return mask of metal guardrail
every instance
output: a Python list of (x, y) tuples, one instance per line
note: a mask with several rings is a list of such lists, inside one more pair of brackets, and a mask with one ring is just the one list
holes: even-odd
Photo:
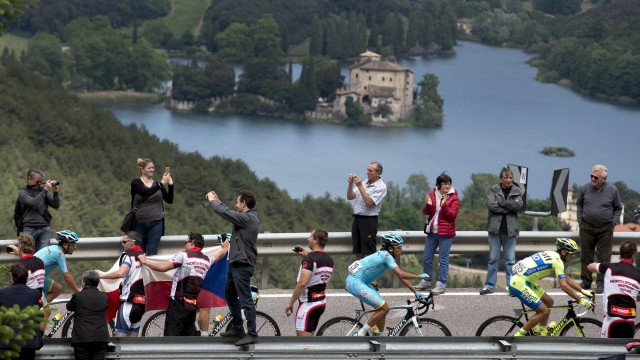
[[(109, 260), (116, 259), (121, 253), (120, 237), (98, 237), (94, 238), (81, 238), (74, 254), (68, 257), (69, 261), (82, 260)], [(296, 245), (304, 245), (310, 233), (260, 233), (257, 244), (259, 256), (284, 255), (293, 255), (292, 248)], [(517, 252), (526, 254), (545, 249), (554, 249), (554, 240), (558, 237), (578, 238), (578, 232), (546, 231), (521, 231), (517, 241)], [(455, 254), (469, 254), (488, 253), (487, 231), (458, 231), (453, 243), (451, 252)], [(423, 253), (425, 234), (421, 231), (412, 231), (396, 230), (394, 231), (380, 231), (379, 235), (391, 232), (401, 234), (406, 242), (404, 253)], [(333, 254), (351, 254), (351, 232), (330, 232), (327, 250)], [(173, 254), (182, 250), (186, 234), (175, 236), (163, 236), (160, 245), (160, 254)], [(640, 241), (640, 232), (616, 232), (614, 236), (613, 253), (617, 254), (621, 243), (626, 240)], [(0, 262), (9, 262), (17, 260), (15, 256), (7, 254), (5, 250), (6, 245), (17, 244), (17, 240), (0, 240)], [(205, 241), (205, 246), (214, 246), (217, 235), (204, 235)]]
[[(526, 337), (520, 338), (502, 337), (455, 337), (437, 338), (391, 337), (382, 336), (374, 339), (366, 337), (261, 337), (257, 344), (241, 347), (233, 346), (234, 339), (211, 337), (111, 338), (115, 347), (113, 352), (107, 353), (106, 359), (196, 359), (209, 358), (242, 359), (248, 358), (275, 359), (325, 359), (354, 358), (377, 359), (508, 359), (512, 358), (523, 359), (588, 359), (609, 358), (616, 355), (626, 354), (625, 346), (629, 339), (588, 339), (557, 337)], [(73, 350), (68, 339), (45, 339), (45, 346), (36, 353), (36, 359), (67, 359), (73, 357)], [(628, 359), (640, 359), (639, 355), (627, 355)]]

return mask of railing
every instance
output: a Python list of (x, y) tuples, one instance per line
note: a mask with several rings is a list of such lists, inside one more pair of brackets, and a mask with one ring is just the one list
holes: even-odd
[[(309, 233), (261, 233), (258, 238), (257, 245), (259, 256), (263, 258), (262, 272), (263, 276), (262, 286), (267, 288), (269, 276), (269, 258), (273, 256), (294, 255), (292, 248), (296, 245), (306, 245)], [(120, 241), (121, 237), (100, 237), (96, 238), (81, 238), (73, 255), (68, 257), (69, 261), (82, 260), (115, 260), (122, 252)], [(554, 249), (555, 238), (564, 237), (578, 239), (578, 232), (550, 231), (522, 231), (518, 237), (516, 251), (521, 254), (528, 254), (542, 250)], [(458, 231), (452, 245), (451, 254), (488, 254), (487, 231)], [(423, 252), (425, 235), (422, 231), (409, 231), (397, 230), (395, 231), (380, 231), (378, 235), (391, 232), (400, 234), (405, 240), (404, 253), (419, 254)], [(330, 232), (327, 250), (332, 254), (351, 254), (351, 232)], [(160, 245), (160, 254), (173, 254), (182, 251), (186, 234), (176, 236), (163, 236)], [(614, 232), (613, 253), (618, 254), (620, 244), (627, 240), (640, 241), (640, 233), (624, 232)], [(16, 257), (5, 252), (6, 245), (16, 244), (18, 240), (0, 240), (0, 263), (15, 261)], [(206, 247), (215, 245), (216, 235), (204, 235)]]

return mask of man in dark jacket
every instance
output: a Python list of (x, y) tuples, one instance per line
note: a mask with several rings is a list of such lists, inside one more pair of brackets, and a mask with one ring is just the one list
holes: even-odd
[(494, 292), (497, 280), (498, 264), (500, 257), (502, 251), (505, 262), (506, 284), (509, 284), (512, 273), (512, 268), (515, 263), (515, 252), (516, 240), (519, 233), (519, 226), (517, 214), (523, 208), (523, 194), (518, 185), (514, 183), (512, 171), (507, 168), (502, 168), (500, 172), (500, 183), (494, 185), (489, 189), (487, 201), (488, 211), (488, 237), (490, 257), (488, 264), (488, 271), (485, 283), (479, 295), (484, 295)]
[(42, 248), (50, 245), (51, 236), (50, 232), (51, 216), (48, 209), (51, 208), (58, 209), (60, 205), (59, 190), (59, 182), (50, 180), (44, 181), (44, 175), (42, 171), (33, 169), (27, 172), (27, 183), (25, 187), (18, 192), (18, 201), (22, 207), (23, 221), (23, 231), (30, 234), (34, 238), (36, 247), (36, 252)]
[(74, 348), (75, 359), (104, 359), (109, 339), (109, 332), (106, 317), (108, 302), (108, 296), (97, 289), (100, 279), (99, 274), (93, 270), (88, 270), (83, 273), (82, 284), (82, 291), (75, 293), (67, 304), (67, 311), (75, 311), (74, 327), (73, 327), (71, 343)]
[[(17, 304), (22, 309), (31, 306), (36, 305), (40, 306), (41, 293), (39, 291), (32, 289), (26, 285), (28, 276), (28, 270), (21, 264), (17, 263), (12, 266), (10, 270), (13, 282), (11, 286), (5, 288), (0, 290), (0, 306), (10, 308)], [(21, 345), (21, 350), (19, 359), (23, 360), (30, 359), (35, 359), (35, 351), (41, 347), (42, 333), (39, 329), (35, 329), (35, 337), (28, 341), (23, 345)]]

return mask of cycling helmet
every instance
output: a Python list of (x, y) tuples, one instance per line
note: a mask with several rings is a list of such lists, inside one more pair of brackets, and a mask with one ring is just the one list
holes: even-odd
[(64, 230), (62, 231), (56, 232), (56, 240), (57, 240), (59, 244), (68, 243), (75, 243), (78, 241), (78, 237), (76, 233), (72, 231), (68, 230)]
[(230, 241), (232, 236), (230, 233), (222, 233), (224, 234), (219, 234), (217, 237), (217, 244), (222, 244), (220, 243), (224, 240), (226, 240)]
[(381, 244), (383, 249), (385, 249), (389, 247), (389, 246), (396, 247), (401, 246), (405, 243), (404, 242), (403, 238), (399, 235), (395, 234), (386, 234), (381, 237)]
[(556, 241), (556, 246), (558, 250), (564, 250), (570, 253), (574, 253), (578, 251), (578, 247), (577, 243), (573, 240), (568, 238), (557, 238)]

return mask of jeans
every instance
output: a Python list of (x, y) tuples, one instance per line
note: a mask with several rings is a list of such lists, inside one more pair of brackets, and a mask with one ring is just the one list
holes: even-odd
[(141, 236), (141, 247), (144, 252), (148, 255), (156, 255), (158, 252), (160, 240), (162, 235), (163, 227), (163, 219), (149, 223), (137, 222), (134, 231), (138, 232)]
[(439, 258), (440, 268), (437, 281), (443, 285), (446, 285), (448, 279), (450, 250), (453, 238), (451, 237), (441, 237), (436, 234), (430, 233), (427, 236), (425, 243), (423, 257), (423, 267), (424, 273), (428, 274), (432, 280), (433, 264), (433, 260), (436, 248), (439, 248)]
[(512, 274), (512, 268), (515, 263), (515, 254), (516, 236), (510, 236), (505, 232), (501, 232), (497, 234), (488, 233), (489, 253), (488, 271), (484, 287), (490, 290), (494, 289), (497, 281), (498, 263), (500, 258), (501, 248), (505, 261), (506, 283), (509, 284)]
[(50, 230), (50, 226), (38, 227), (34, 227), (24, 226), (23, 232), (30, 234), (34, 238), (35, 242), (35, 251), (34, 253), (41, 249), (50, 245), (51, 237)]
[(244, 332), (241, 310), (244, 310), (247, 323), (247, 334), (256, 337), (258, 336), (256, 329), (256, 311), (255, 304), (252, 298), (250, 287), (250, 281), (254, 271), (254, 266), (249, 264), (236, 261), (229, 264), (225, 286), (225, 297), (231, 314), (233, 318), (232, 323), (233, 329), (237, 332)]

